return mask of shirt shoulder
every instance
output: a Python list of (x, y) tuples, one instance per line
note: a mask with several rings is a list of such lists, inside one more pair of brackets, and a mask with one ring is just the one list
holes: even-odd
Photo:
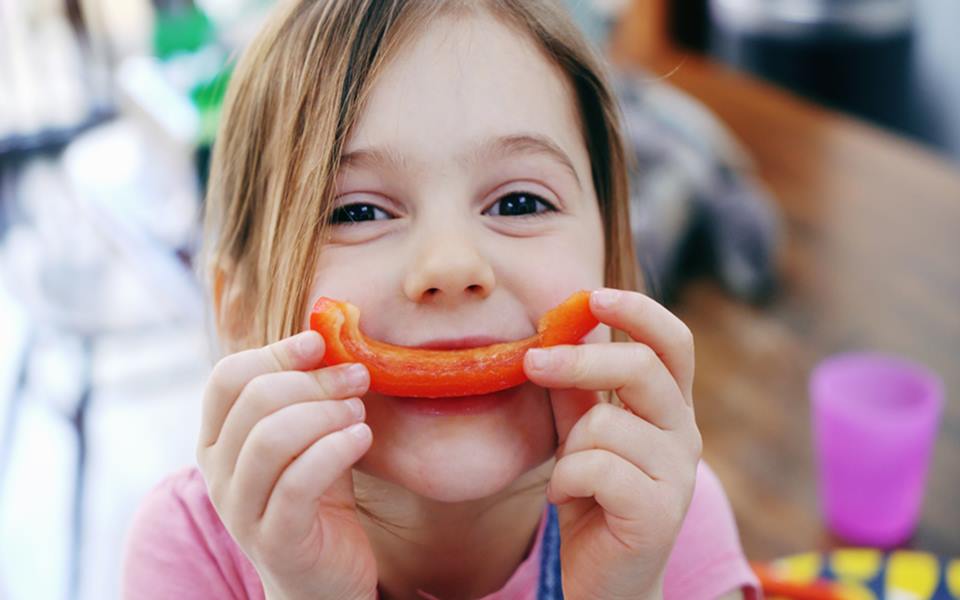
[(734, 515), (728, 499), (721, 483), (713, 471), (704, 461), (699, 464), (693, 498), (666, 567), (664, 598), (691, 600), (713, 600), (735, 589), (742, 589), (746, 599), (760, 598), (759, 582), (751, 569), (742, 549)]
[(124, 551), (122, 579), (122, 597), (126, 600), (144, 600), (176, 598), (185, 600), (217, 598), (250, 598), (259, 600), (263, 598), (263, 590), (254, 568), (224, 527), (209, 498), (204, 480), (197, 468), (186, 468), (167, 477), (150, 491), (140, 505), (128, 531)]

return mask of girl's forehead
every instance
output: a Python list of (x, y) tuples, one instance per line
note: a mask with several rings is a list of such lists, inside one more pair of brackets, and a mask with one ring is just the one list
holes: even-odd
[(539, 144), (542, 150), (561, 160), (565, 158), (578, 170), (584, 167), (586, 156), (571, 90), (561, 71), (529, 38), (485, 13), (441, 17), (423, 27), (390, 61), (374, 82), (364, 108), (347, 144), (345, 154), (368, 148), (389, 148), (402, 150), (402, 156), (394, 156), (398, 161), (411, 154), (426, 162), (436, 159), (455, 157), (460, 160), (513, 143), (533, 148)]

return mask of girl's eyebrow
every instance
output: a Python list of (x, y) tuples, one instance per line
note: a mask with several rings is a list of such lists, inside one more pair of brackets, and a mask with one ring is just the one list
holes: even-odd
[[(547, 136), (536, 133), (521, 133), (497, 137), (482, 142), (460, 156), (457, 161), (462, 164), (471, 165), (505, 155), (543, 155), (559, 164), (573, 176), (578, 186), (582, 188), (582, 184), (570, 158), (559, 145)], [(389, 146), (356, 149), (343, 154), (340, 161), (341, 168), (360, 167), (385, 167), (395, 170), (407, 170), (410, 166), (410, 162), (406, 156)]]

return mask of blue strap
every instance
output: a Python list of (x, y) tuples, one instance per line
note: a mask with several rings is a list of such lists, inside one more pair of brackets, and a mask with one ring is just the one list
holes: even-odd
[(548, 504), (547, 521), (543, 538), (539, 581), (537, 597), (538, 600), (563, 600), (561, 580), (560, 543), (559, 526), (556, 505)]

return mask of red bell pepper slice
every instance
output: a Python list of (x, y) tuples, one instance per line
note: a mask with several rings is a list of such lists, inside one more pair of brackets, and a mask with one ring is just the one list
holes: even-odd
[(541, 317), (538, 323), (537, 334), (526, 339), (469, 349), (441, 350), (404, 347), (369, 339), (359, 331), (359, 309), (352, 304), (323, 297), (316, 300), (311, 317), (311, 328), (323, 335), (326, 345), (324, 364), (330, 366), (347, 362), (363, 363), (370, 373), (372, 390), (392, 396), (436, 398), (484, 394), (503, 390), (523, 383), (526, 379), (523, 369), (523, 357), (530, 348), (577, 343), (599, 323), (589, 309), (590, 291), (579, 291)]

